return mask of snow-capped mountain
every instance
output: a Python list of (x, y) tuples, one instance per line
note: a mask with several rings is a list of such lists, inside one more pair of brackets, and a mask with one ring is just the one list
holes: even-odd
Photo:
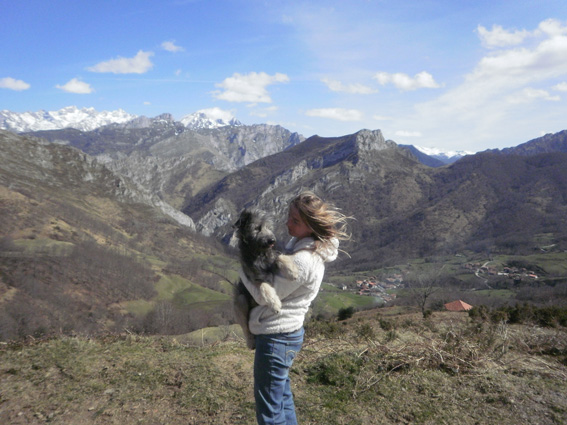
[(229, 126), (238, 126), (242, 125), (230, 112), (224, 111), (217, 108), (208, 109), (200, 110), (194, 113), (184, 116), (180, 121), (184, 126), (192, 130), (211, 129)]
[(464, 151), (444, 151), (440, 149), (423, 147), (414, 145), (415, 148), (426, 155), (437, 159), (441, 161), (446, 164), (450, 164), (458, 160), (464, 156), (468, 155), (472, 155), (476, 152)]
[[(69, 106), (56, 111), (48, 111), (42, 110), (35, 112), (25, 112), (21, 113), (4, 110), (0, 111), (0, 129), (16, 132), (27, 132), (47, 130), (58, 130), (66, 128), (73, 128), (83, 131), (90, 131), (109, 124), (127, 124), (134, 127), (148, 126), (159, 118), (173, 122), (173, 117), (169, 114), (163, 114), (153, 119), (130, 114), (121, 109), (113, 111), (106, 111), (98, 112), (93, 107), (80, 109), (75, 106)], [(230, 112), (215, 108), (201, 110), (183, 117), (180, 121), (182, 125), (191, 130), (212, 129), (228, 126), (239, 126), (243, 125)]]
[(137, 117), (120, 109), (113, 111), (103, 111), (99, 112), (92, 108), (84, 108), (80, 109), (75, 106), (69, 106), (56, 111), (48, 111), (42, 110), (35, 112), (25, 112), (21, 113), (4, 110), (0, 111), (0, 129), (16, 132), (24, 132), (46, 130), (56, 130), (66, 128), (74, 128), (83, 131), (88, 131), (93, 130), (99, 127), (113, 123), (123, 123), (131, 120)]

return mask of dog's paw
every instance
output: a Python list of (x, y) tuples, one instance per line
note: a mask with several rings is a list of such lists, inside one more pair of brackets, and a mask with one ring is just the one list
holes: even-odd
[(280, 299), (278, 298), (276, 298), (270, 306), (270, 307), (274, 313), (279, 314), (280, 314), (282, 309), (282, 305)]
[(276, 314), (280, 313), (282, 308), (282, 304), (275, 290), (271, 285), (266, 282), (262, 282), (260, 285), (260, 292), (266, 303)]
[(286, 255), (279, 255), (277, 261), (278, 269), (281, 275), (285, 278), (289, 280), (296, 280), (298, 277), (298, 270), (293, 260), (292, 256)]

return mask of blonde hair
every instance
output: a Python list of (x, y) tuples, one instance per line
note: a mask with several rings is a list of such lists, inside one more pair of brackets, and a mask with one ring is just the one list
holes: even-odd
[(332, 205), (324, 201), (314, 193), (310, 191), (305, 191), (294, 198), (291, 202), (290, 206), (294, 206), (298, 211), (300, 216), (313, 232), (314, 238), (319, 241), (326, 242), (334, 238), (341, 240), (346, 240), (350, 239), (350, 235), (347, 231), (347, 220), (351, 218), (344, 215), (336, 208)]

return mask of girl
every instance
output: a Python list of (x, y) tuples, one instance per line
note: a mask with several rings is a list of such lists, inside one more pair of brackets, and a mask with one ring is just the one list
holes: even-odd
[[(287, 253), (291, 254), (299, 272), (296, 280), (287, 280), (278, 275), (274, 280), (274, 287), (282, 303), (281, 313), (275, 313), (265, 305), (259, 305), (250, 311), (249, 325), (250, 331), (255, 335), (256, 345), (254, 368), (254, 390), (256, 405), (256, 413), (258, 424), (297, 424), (294, 402), (290, 384), (289, 371), (293, 361), (302, 346), (304, 333), (303, 324), (310, 305), (318, 293), (325, 269), (325, 263), (337, 259), (339, 239), (344, 240), (350, 238), (346, 232), (346, 217), (312, 192), (303, 192), (291, 201), (287, 223), (288, 232), (292, 237), (286, 246)], [(257, 302), (262, 302), (262, 298), (258, 296), (257, 286), (249, 282), (244, 274), (240, 272), (240, 278)]]

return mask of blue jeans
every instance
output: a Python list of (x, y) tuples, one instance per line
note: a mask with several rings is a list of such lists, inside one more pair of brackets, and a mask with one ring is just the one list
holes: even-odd
[(300, 350), (303, 342), (304, 328), (294, 332), (268, 335), (256, 335), (256, 349), (254, 367), (254, 391), (256, 406), (256, 417), (259, 425), (270, 424), (276, 424), (297, 425), (296, 413), (290, 384), (289, 371), (296, 355)]

